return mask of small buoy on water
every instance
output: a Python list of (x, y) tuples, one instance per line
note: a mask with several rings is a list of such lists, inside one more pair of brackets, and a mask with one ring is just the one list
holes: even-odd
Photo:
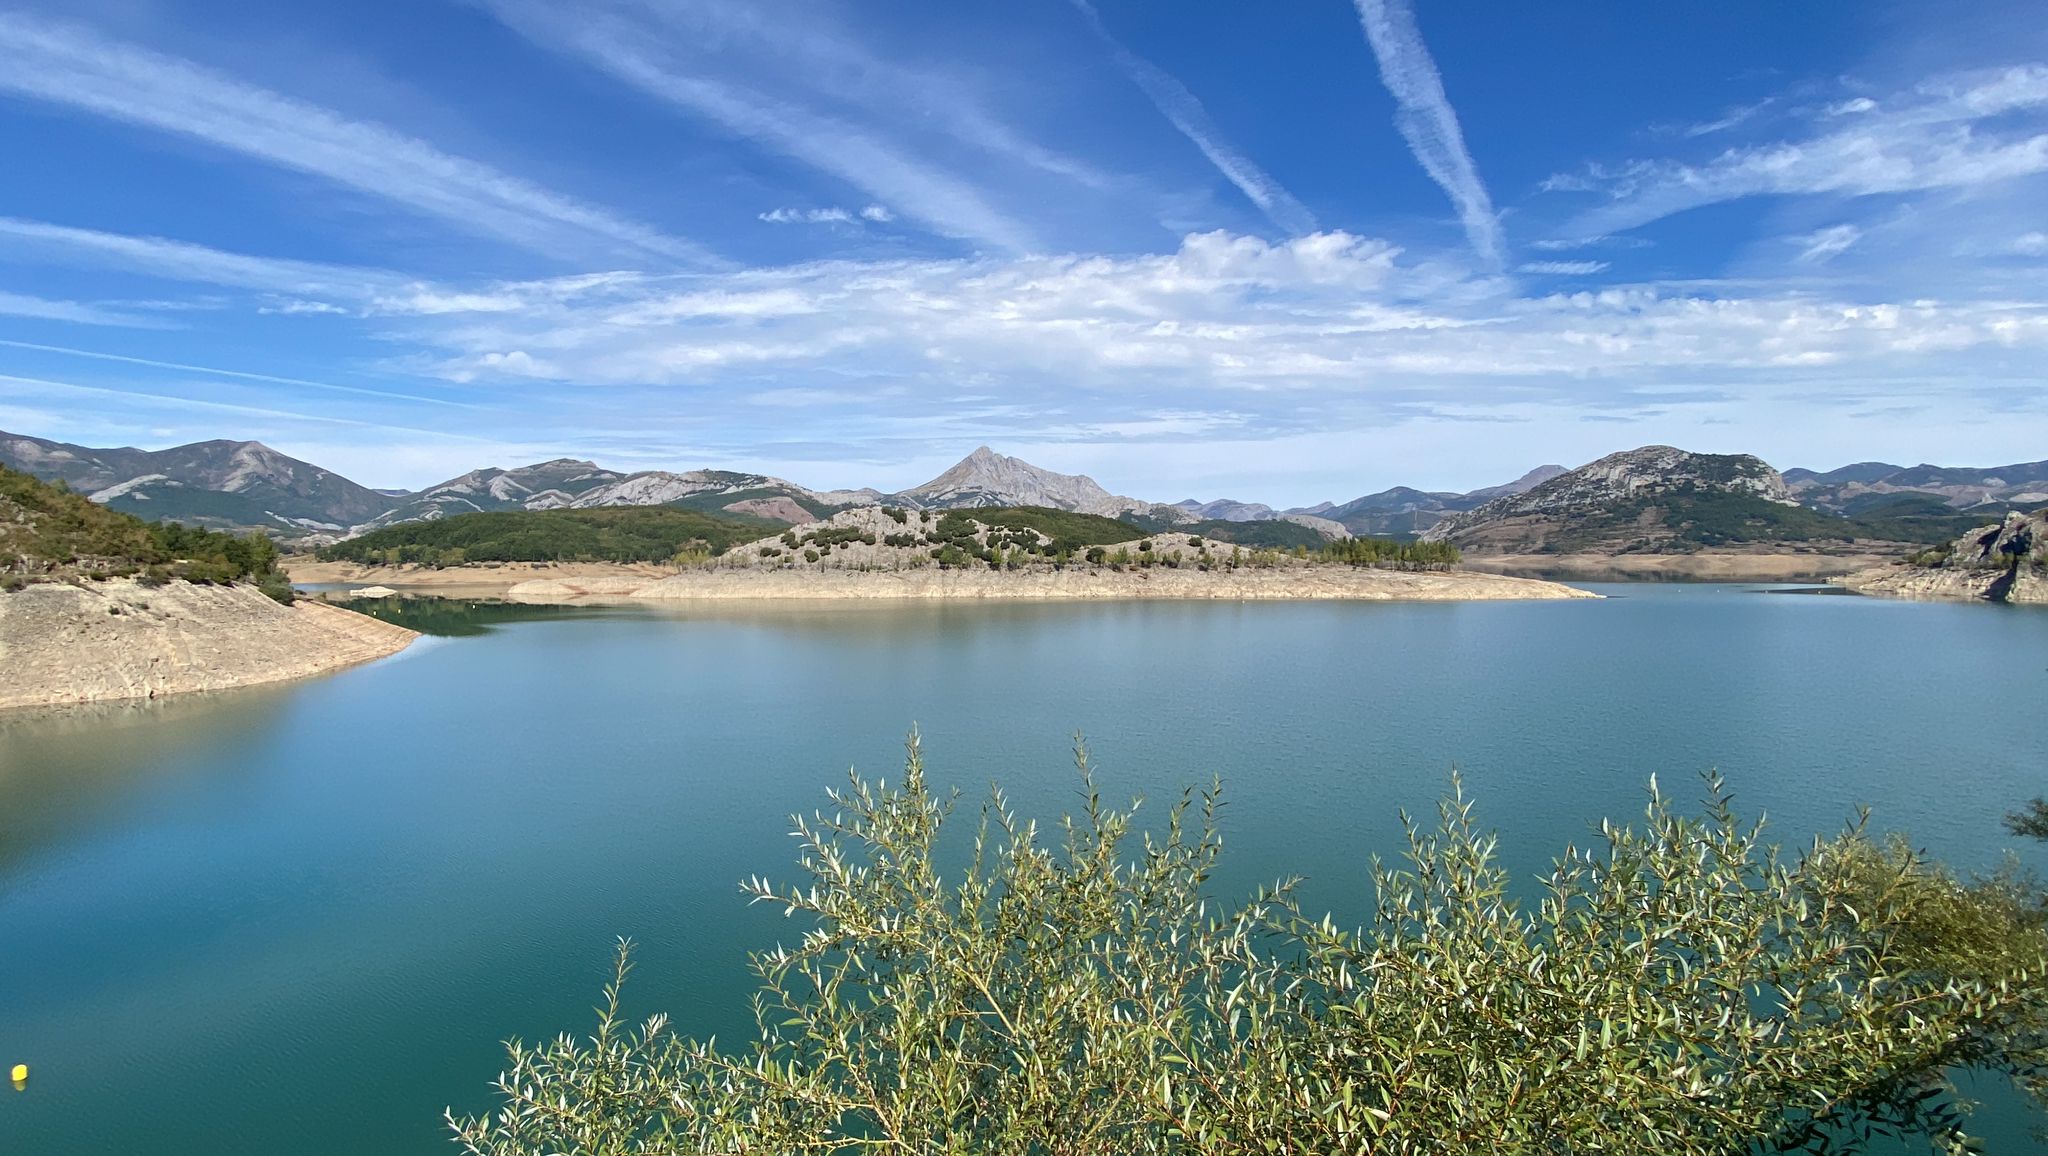
[(29, 1072), (28, 1065), (20, 1063), (13, 1065), (11, 1071), (11, 1081), (18, 1088), (27, 1083)]

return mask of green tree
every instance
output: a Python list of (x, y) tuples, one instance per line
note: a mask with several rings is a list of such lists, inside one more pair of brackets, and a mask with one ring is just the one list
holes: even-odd
[(750, 879), (744, 892), (805, 921), (799, 941), (758, 955), (757, 1039), (737, 1053), (675, 1035), (660, 1015), (631, 1027), (620, 1010), (626, 945), (591, 1039), (510, 1046), (496, 1114), (449, 1122), (472, 1154), (896, 1151), (927, 1153), (1468, 1153), (1852, 1151), (1874, 1133), (1922, 1136), (1962, 1152), (1966, 1106), (1948, 1080), (1958, 1069), (2007, 1073), (2038, 1099), (2048, 1090), (2048, 945), (2037, 895), (2012, 875), (1970, 881), (1857, 827), (1788, 859), (1736, 816), (1717, 779), (1699, 817), (1680, 815), (1654, 787), (1640, 827), (1603, 826), (1593, 848), (1567, 849), (1533, 901), (1519, 900), (1456, 786), (1431, 827), (1411, 826), (1406, 866), (1372, 868), (1373, 916), (1355, 932), (1303, 913), (1287, 884), (1223, 914), (1202, 893), (1220, 855), (1217, 789), (1184, 796), (1158, 831), (1140, 833), (1132, 810), (1105, 806), (1079, 751), (1084, 808), (1048, 841), (992, 791), (962, 863), (938, 849), (954, 805), (930, 789), (915, 736), (900, 787), (854, 780), (831, 796), (832, 814), (797, 822), (807, 880), (784, 890)]
[(2048, 799), (2035, 798), (2020, 810), (2008, 815), (2007, 824), (2010, 830), (2017, 835), (2042, 840), (2048, 840)]

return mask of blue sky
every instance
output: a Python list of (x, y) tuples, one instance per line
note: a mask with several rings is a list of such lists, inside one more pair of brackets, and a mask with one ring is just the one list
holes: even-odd
[(1863, 458), (1987, 465), (2048, 455), (2048, 26), (2031, 3), (1406, 4), (1385, 0), (1251, 4), (1038, 0), (1003, 5), (588, 0), (77, 0), (0, 3), (0, 401), (0, 429), (93, 444), (165, 445), (208, 437), (256, 438), (374, 485), (419, 486), (476, 466), (574, 454), (618, 468), (742, 467), (821, 487), (916, 484), (981, 442), (1140, 495), (1312, 503), (1399, 484), (1459, 490), (1653, 441), (1823, 468)]

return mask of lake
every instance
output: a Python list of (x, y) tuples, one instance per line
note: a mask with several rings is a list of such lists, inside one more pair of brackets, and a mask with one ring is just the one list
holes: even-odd
[[(735, 1039), (748, 1031), (746, 954), (794, 932), (773, 910), (744, 907), (735, 884), (750, 873), (794, 879), (788, 815), (817, 808), (849, 769), (896, 778), (908, 728), (922, 728), (930, 773), (971, 805), (999, 778), (1023, 812), (1049, 817), (1076, 805), (1071, 736), (1086, 733), (1107, 796), (1147, 795), (1154, 819), (1183, 786), (1224, 777), (1226, 858), (1216, 893), (1230, 899), (1287, 873), (1307, 874), (1309, 904), (1358, 919), (1367, 860), (1399, 850), (1398, 810), (1427, 811), (1457, 766), (1515, 870), (1529, 876), (1601, 818), (1637, 816), (1649, 776), (1690, 800), (1703, 770), (1720, 768), (1748, 814), (1763, 809), (1786, 844), (1840, 828), (1860, 806), (1952, 862), (1986, 868), (2010, 845), (1999, 816), (2048, 787), (2038, 729), (2048, 694), (2048, 613), (2036, 608), (1898, 602), (1721, 585), (1600, 585), (1607, 601), (1443, 604), (1252, 603), (913, 604), (439, 613), (436, 636), (389, 660), (288, 687), (0, 720), (0, 1062), (34, 1065), (27, 1092), (0, 1094), (0, 1153), (410, 1154), (447, 1152), (440, 1111), (487, 1109), (502, 1038), (584, 1031), (616, 936), (642, 944), (628, 1010), (673, 1012), (681, 1030)], [(2008, 1109), (1980, 1126), (2022, 1145)]]

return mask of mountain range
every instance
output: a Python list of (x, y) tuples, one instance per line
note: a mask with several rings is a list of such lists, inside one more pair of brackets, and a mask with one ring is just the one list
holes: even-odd
[(397, 523), (483, 511), (663, 505), (798, 524), (856, 505), (886, 504), (916, 509), (1041, 506), (1128, 520), (1155, 527), (1289, 521), (1330, 537), (1363, 535), (1452, 541), (1478, 550), (1532, 548), (1527, 527), (1592, 503), (1628, 503), (1655, 492), (1723, 491), (1783, 509), (1805, 509), (1848, 518), (1926, 518), (2048, 503), (2048, 462), (1972, 468), (1861, 463), (1826, 472), (1795, 469), (1780, 475), (1758, 459), (1739, 455), (1697, 455), (1663, 446), (1627, 451), (1574, 470), (1545, 464), (1508, 483), (1462, 493), (1395, 487), (1349, 500), (1283, 509), (1233, 498), (1159, 503), (1112, 493), (1085, 475), (1060, 474), (982, 447), (925, 484), (893, 493), (872, 489), (819, 491), (770, 475), (718, 470), (618, 472), (584, 460), (561, 458), (513, 468), (480, 468), (417, 491), (375, 490), (256, 442), (208, 441), (154, 451), (129, 447), (101, 449), (0, 432), (0, 463), (80, 491), (104, 505), (155, 520), (179, 520), (214, 528), (250, 530), (318, 543)]

